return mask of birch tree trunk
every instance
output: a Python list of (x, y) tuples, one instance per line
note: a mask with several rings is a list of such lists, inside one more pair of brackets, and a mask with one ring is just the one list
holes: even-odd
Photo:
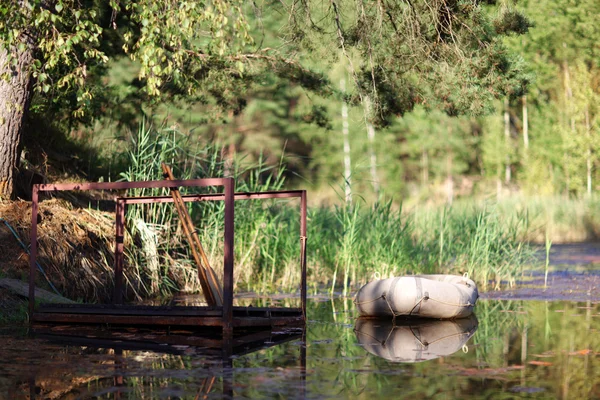
[(592, 155), (591, 132), (591, 128), (589, 110), (589, 106), (586, 105), (585, 113), (586, 135), (586, 148), (587, 146), (586, 153), (587, 175), (587, 193), (590, 197), (592, 193)]
[(373, 188), (377, 198), (379, 197), (380, 185), (377, 170), (377, 157), (374, 149), (375, 139), (375, 129), (373, 125), (369, 121), (369, 116), (371, 115), (372, 109), (370, 100), (367, 96), (365, 99), (365, 119), (369, 144), (368, 147), (370, 162), (370, 171)]
[(423, 187), (427, 187), (429, 182), (429, 165), (428, 154), (427, 150), (423, 147), (422, 154), (422, 185)]
[(511, 179), (511, 170), (509, 149), (510, 143), (510, 123), (509, 104), (509, 100), (506, 96), (504, 103), (504, 132), (506, 144), (506, 148), (507, 154), (506, 153), (505, 172), (505, 183), (510, 183)]
[[(452, 149), (449, 144), (447, 152), (447, 157), (446, 161), (447, 173), (446, 187), (447, 193), (447, 204), (452, 206), (454, 195), (454, 190), (453, 167), (453, 153)], [(449, 143), (451, 143), (452, 139), (452, 129), (450, 125), (448, 128), (448, 133)]]
[[(564, 82), (566, 110), (567, 120), (571, 129), (572, 133), (575, 134), (575, 120), (573, 114), (573, 109), (572, 100), (573, 94), (570, 83), (570, 79), (569, 66), (566, 60), (563, 63)], [(565, 149), (565, 169), (566, 191), (566, 195), (568, 196), (570, 189), (570, 170), (569, 172), (571, 161), (569, 151), (568, 149)], [(564, 42), (562, 46), (566, 46)]]
[(527, 99), (527, 95), (523, 95), (522, 98), (522, 104), (523, 126), (523, 135), (524, 147), (526, 156), (527, 156), (529, 147), (528, 123), (528, 118)]
[(14, 194), (14, 181), (19, 162), (18, 151), (21, 140), (24, 120), (30, 103), (32, 80), (30, 70), (33, 60), (32, 45), (25, 43), (23, 50), (11, 49), (11, 55), (15, 63), (10, 66), (11, 58), (6, 50), (0, 50), (0, 76), (7, 76), (7, 79), (0, 79), (0, 198), (11, 198)]
[[(344, 101), (342, 104), (342, 128), (343, 140), (344, 162), (344, 176), (345, 198), (346, 203), (350, 204), (352, 202), (351, 179), (351, 163), (350, 152), (349, 133), (348, 110), (348, 106)], [(340, 87), (342, 92), (345, 92), (345, 85), (346, 83), (344, 77), (340, 81)]]

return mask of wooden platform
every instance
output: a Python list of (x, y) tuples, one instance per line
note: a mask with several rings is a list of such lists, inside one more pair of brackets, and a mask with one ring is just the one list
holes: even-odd
[[(259, 328), (266, 329), (279, 326), (304, 325), (306, 313), (307, 277), (306, 256), (307, 228), (307, 199), (305, 190), (249, 193), (234, 193), (234, 178), (205, 178), (201, 179), (124, 182), (73, 183), (33, 184), (32, 192), (29, 287), (28, 291), (30, 324), (84, 324), (91, 325), (169, 327), (179, 326), (184, 327), (220, 328), (224, 337), (231, 338), (234, 329)], [(47, 304), (36, 305), (35, 277), (36, 273), (39, 201), (39, 194), (45, 192), (96, 190), (121, 191), (130, 189), (153, 188), (173, 189), (181, 187), (223, 187), (222, 193), (181, 196), (177, 202), (224, 201), (223, 232), (223, 261), (222, 302), (208, 302), (219, 306), (204, 307), (176, 306), (177, 307), (124, 305), (124, 278), (125, 210), (128, 205), (159, 203), (171, 203), (176, 200), (169, 196), (117, 197), (115, 207), (114, 287), (111, 305), (60, 304)], [(299, 234), (300, 246), (300, 308), (280, 308), (234, 307), (234, 204), (236, 200), (284, 199), (298, 198), (300, 202), (300, 229)]]
[[(223, 327), (224, 323), (222, 307), (176, 306), (103, 305), (90, 304), (40, 304), (32, 318), (33, 323), (48, 323), (101, 324), (136, 326), (174, 326), (197, 327)], [(233, 328), (255, 327), (297, 326), (305, 323), (301, 308), (242, 307), (233, 307)]]

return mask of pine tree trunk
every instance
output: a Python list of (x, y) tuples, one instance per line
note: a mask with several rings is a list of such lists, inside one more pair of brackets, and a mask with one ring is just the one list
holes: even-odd
[(0, 198), (11, 198), (14, 194), (14, 180), (19, 160), (18, 151), (23, 129), (24, 120), (28, 109), (31, 96), (31, 87), (32, 81), (29, 69), (33, 61), (33, 53), (30, 46), (26, 46), (23, 51), (14, 50), (12, 55), (16, 60), (16, 65), (9, 66), (9, 54), (4, 50), (0, 50), (0, 75), (8, 74), (8, 80), (0, 79)]

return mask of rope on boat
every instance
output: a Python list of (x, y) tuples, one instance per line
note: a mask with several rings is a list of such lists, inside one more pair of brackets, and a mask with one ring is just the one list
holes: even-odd
[(385, 294), (380, 295), (382, 296), (376, 298), (372, 300), (364, 301), (360, 302), (355, 299), (353, 302), (355, 305), (359, 305), (371, 303), (376, 301), (382, 298), (385, 298)]
[[(0, 221), (4, 223), (11, 232), (17, 241), (25, 251), (29, 256), (30, 254), (29, 248), (23, 243), (18, 235), (11, 225), (4, 219), (0, 217)], [(52, 289), (57, 295), (62, 296), (60, 292), (57, 290), (48, 277), (41, 265), (36, 261), (36, 265), (38, 269), (42, 274), (49, 285)]]
[[(426, 294), (426, 295), (421, 297), (413, 307), (409, 314), (412, 315), (413, 311), (425, 300), (431, 300), (439, 303), (456, 307), (470, 307), (474, 305), (469, 302), (465, 303), (467, 304), (453, 303), (444, 301), (433, 298)], [(402, 314), (396, 312), (390, 303), (387, 298), (386, 293), (383, 293), (382, 295), (374, 299), (365, 301), (360, 301), (354, 300), (353, 303), (358, 306), (375, 302), (381, 299), (384, 299), (394, 317), (398, 316)]]

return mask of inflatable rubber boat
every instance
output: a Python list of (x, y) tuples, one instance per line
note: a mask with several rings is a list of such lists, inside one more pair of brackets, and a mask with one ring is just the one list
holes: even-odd
[(425, 361), (453, 354), (461, 349), (465, 352), (468, 351), (467, 343), (477, 330), (478, 322), (474, 314), (466, 318), (450, 320), (415, 319), (398, 321), (360, 318), (356, 321), (354, 329), (358, 342), (365, 350), (374, 355), (392, 362), (412, 363)]
[(463, 318), (472, 314), (478, 295), (478, 291), (474, 282), (466, 276), (446, 275), (415, 275), (389, 278), (373, 281), (363, 286), (358, 292), (354, 301), (359, 311), (360, 315), (365, 317), (404, 316), (445, 319)]

